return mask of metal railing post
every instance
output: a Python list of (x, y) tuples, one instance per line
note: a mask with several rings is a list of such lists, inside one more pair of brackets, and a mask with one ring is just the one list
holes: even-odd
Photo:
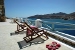
[(52, 23), (52, 31), (54, 31), (54, 23)]

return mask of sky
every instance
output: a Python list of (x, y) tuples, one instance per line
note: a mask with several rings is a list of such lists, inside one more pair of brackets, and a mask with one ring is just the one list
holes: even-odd
[(69, 13), (75, 12), (75, 0), (5, 0), (5, 13), (6, 17), (27, 17), (35, 15), (40, 15), (47, 14), (56, 13), (60, 12)]

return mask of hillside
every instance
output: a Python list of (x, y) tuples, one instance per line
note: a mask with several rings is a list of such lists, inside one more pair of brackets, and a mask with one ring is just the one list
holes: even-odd
[(29, 18), (33, 18), (46, 19), (75, 19), (75, 12), (69, 14), (61, 12), (57, 13), (55, 13), (42, 15), (36, 15), (28, 17)]

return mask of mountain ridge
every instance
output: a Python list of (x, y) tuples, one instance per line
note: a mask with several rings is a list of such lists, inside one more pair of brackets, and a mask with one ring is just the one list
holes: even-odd
[(69, 14), (61, 12), (57, 13), (48, 14), (40, 15), (36, 15), (28, 17), (29, 18), (33, 18), (46, 19), (75, 19), (75, 12), (73, 12)]

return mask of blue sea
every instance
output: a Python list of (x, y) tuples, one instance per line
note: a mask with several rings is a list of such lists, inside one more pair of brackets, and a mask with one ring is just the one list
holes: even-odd
[[(41, 19), (42, 21), (55, 22), (68, 23), (75, 24), (75, 20), (69, 20), (57, 19)], [(67, 34), (69, 34), (75, 36), (75, 30), (56, 30)], [(60, 29), (65, 28), (72, 28), (68, 26), (59, 25), (55, 24), (54, 26), (56, 26), (53, 28), (62, 28)], [(46, 25), (52, 26), (52, 24), (45, 23), (48, 24)], [(36, 20), (37, 19), (31, 18), (32, 20)], [(45, 28), (44, 24), (43, 25)]]

